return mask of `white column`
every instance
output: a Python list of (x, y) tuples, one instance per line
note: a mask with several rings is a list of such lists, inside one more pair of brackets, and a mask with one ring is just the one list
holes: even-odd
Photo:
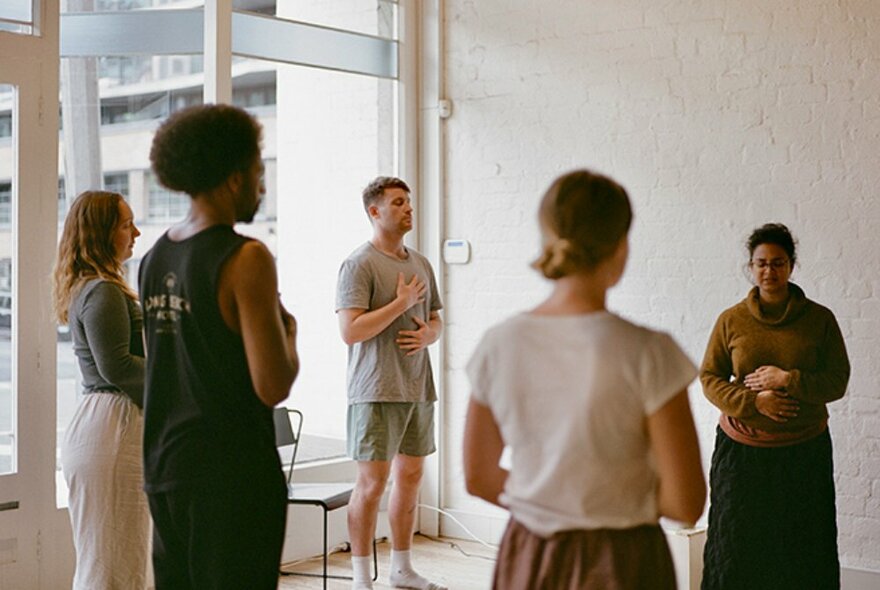
[(205, 0), (204, 13), (204, 103), (227, 104), (232, 104), (232, 80), (231, 76), (232, 54), (232, 0)]
[[(81, 192), (87, 190), (97, 190), (102, 188), (102, 169), (100, 131), (100, 101), (98, 89), (97, 58), (93, 57), (64, 58), (60, 63), (62, 94), (62, 134), (64, 150), (64, 165), (65, 193), (68, 204)], [(94, 0), (62, 0), (61, 12), (94, 12)]]
[[(416, 192), (417, 235), (418, 248), (433, 264), (441, 297), (445, 294), (445, 274), (440, 247), (445, 232), (444, 182), (442, 139), (442, 122), (438, 115), (437, 103), (443, 96), (444, 63), (442, 46), (443, 4), (441, 0), (419, 2), (409, 0), (401, 2), (400, 87), (400, 138), (404, 148), (400, 156), (401, 171)], [(455, 452), (456, 447), (447, 445), (446, 438), (446, 330), (437, 344), (429, 349), (439, 398), (434, 412), (437, 431), (437, 452), (426, 460), (420, 499), (422, 504), (445, 509), (444, 492), (444, 455), (449, 451)], [(419, 531), (431, 535), (442, 534), (440, 514), (432, 510), (419, 510)]]

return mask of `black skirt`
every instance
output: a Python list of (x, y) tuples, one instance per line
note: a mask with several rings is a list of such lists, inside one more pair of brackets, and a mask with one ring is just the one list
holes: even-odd
[(836, 590), (840, 588), (840, 569), (838, 556), (836, 513), (831, 439), (828, 430), (816, 437), (795, 445), (769, 448), (744, 445), (733, 440), (718, 427), (710, 474), (711, 499), (707, 540), (704, 552), (702, 590)]

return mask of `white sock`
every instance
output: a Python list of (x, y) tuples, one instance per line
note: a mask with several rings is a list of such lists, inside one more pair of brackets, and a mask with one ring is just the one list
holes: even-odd
[(416, 573), (412, 567), (410, 550), (402, 551), (396, 551), (392, 548), (391, 553), (391, 571), (389, 576), (389, 580), (392, 587), (419, 590), (448, 590), (445, 586), (433, 583)]
[(356, 556), (352, 555), (351, 559), (352, 563), (352, 575), (353, 579), (352, 590), (372, 590), (371, 560), (371, 556)]

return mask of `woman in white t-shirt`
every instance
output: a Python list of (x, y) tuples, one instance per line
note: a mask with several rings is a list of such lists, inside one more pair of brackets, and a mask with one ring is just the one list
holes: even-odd
[[(627, 233), (633, 217), (626, 191), (609, 178), (580, 169), (558, 178), (544, 195), (539, 214), (544, 250), (534, 266), (555, 284), (551, 295), (535, 308), (496, 325), (485, 334), (466, 368), (472, 385), (464, 442), (464, 463), (468, 492), (510, 510), (511, 517), (499, 551), (493, 587), (499, 589), (675, 589), (675, 577), (668, 546), (657, 521), (661, 516), (693, 524), (703, 511), (706, 491), (697, 438), (686, 391), (697, 369), (668, 335), (637, 326), (605, 310), (606, 292), (622, 277), (628, 253)], [(511, 470), (498, 465), (504, 446), (511, 447)]]

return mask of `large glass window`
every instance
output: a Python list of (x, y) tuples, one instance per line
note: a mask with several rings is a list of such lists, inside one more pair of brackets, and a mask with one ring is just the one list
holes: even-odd
[(95, 0), (95, 6), (94, 10), (97, 12), (104, 11), (120, 11), (137, 10), (158, 7), (164, 7), (175, 4), (182, 5), (188, 8), (205, 3), (203, 1), (187, 0)]
[(6, 182), (0, 181), (0, 228), (8, 228), (11, 226), (12, 218), (12, 187), (11, 182)]
[(146, 172), (148, 188), (147, 194), (148, 210), (146, 219), (148, 223), (153, 224), (169, 222), (182, 218), (188, 210), (189, 200), (186, 194), (171, 191), (161, 185), (153, 173)]
[(15, 152), (16, 141), (12, 135), (15, 99), (16, 94), (13, 86), (0, 84), (0, 115), (10, 120), (9, 135), (0, 138), (0, 475), (16, 472), (16, 431), (17, 427), (15, 391), (13, 387), (13, 311), (15, 302), (12, 295), (13, 287), (13, 268), (14, 220)]
[(3, 99), (8, 98), (9, 92), (6, 97), (0, 94), (0, 139), (12, 137), (12, 120), (11, 111), (8, 107), (8, 105), (3, 104)]
[(109, 191), (116, 192), (124, 196), (128, 201), (129, 193), (129, 172), (122, 172), (120, 173), (110, 173), (104, 174), (104, 189)]
[(312, 23), (328, 27), (392, 39), (398, 39), (398, 0), (352, 0), (329, 2), (325, 0), (278, 0), (278, 14), (297, 21)]
[(266, 61), (241, 58), (233, 58), (232, 103), (246, 109), (257, 118), (263, 129), (262, 155), (264, 169), (263, 180), (266, 191), (261, 204), (251, 224), (239, 224), (236, 229), (240, 232), (263, 241), (276, 257), (280, 256), (278, 248), (277, 215), (277, 145), (276, 64)]
[(0, 4), (0, 31), (4, 31), (16, 33), (29, 34), (33, 32), (35, 0), (3, 0)]
[[(190, 105), (202, 103), (202, 57), (178, 55), (128, 57), (106, 56), (95, 58), (66, 58), (62, 60), (61, 81), (63, 130), (61, 136), (61, 167), (59, 171), (59, 236), (72, 198), (84, 190), (101, 188), (121, 193), (130, 205), (142, 234), (137, 241), (133, 258), (126, 265), (129, 283), (135, 286), (137, 267), (142, 256), (170, 224), (185, 216), (190, 202), (186, 195), (168, 191), (158, 184), (149, 169), (149, 151), (153, 135), (158, 124), (173, 112)], [(68, 328), (59, 325), (57, 359), (57, 420), (58, 442), (62, 439), (80, 397), (80, 378)], [(59, 467), (57, 480), (59, 506), (66, 506), (67, 492)], [(77, 114), (72, 118), (66, 108)], [(171, 64), (182, 64), (176, 69)]]
[[(234, 9), (263, 14), (245, 22), (233, 15), (233, 51), (313, 67), (234, 56), (232, 68), (232, 102), (254, 113), (265, 129), (263, 151), (266, 194), (254, 222), (238, 230), (263, 240), (277, 257), (283, 302), (300, 318), (299, 345), (304, 363), (289, 404), (305, 410), (307, 434), (301, 451), (304, 458), (328, 458), (344, 452), (346, 348), (339, 336), (333, 305), (337, 271), (342, 260), (372, 233), (359, 199), (363, 186), (378, 174), (397, 174), (398, 160), (397, 50), (393, 40), (398, 38), (398, 4), (391, 0), (233, 0)], [(65, 183), (59, 199), (59, 230), (70, 200), (83, 188), (82, 177), (126, 195), (142, 233), (128, 267), (133, 275), (142, 256), (168, 226), (187, 213), (189, 197), (163, 189), (149, 170), (148, 148), (157, 125), (172, 112), (202, 101), (204, 58), (193, 55), (147, 55), (123, 35), (116, 23), (127, 23), (129, 15), (99, 15), (95, 28), (81, 21), (72, 29), (88, 40), (89, 32), (100, 29), (127, 46), (116, 54), (93, 57), (90, 87), (62, 73), (63, 108), (87, 107), (89, 87), (95, 93), (92, 130), (85, 132), (90, 141), (73, 141), (74, 131), (65, 129), (61, 175)], [(77, 373), (70, 342), (59, 342), (58, 437), (69, 422), (77, 397)], [(154, 8), (192, 8), (203, 3), (190, 0), (95, 0), (95, 11), (121, 12)], [(93, 44), (72, 44), (70, 36), (65, 46), (75, 55), (94, 55)], [(321, 26), (313, 27), (266, 18), (277, 13), (280, 18)], [(176, 47), (170, 51), (186, 53), (194, 49)], [(92, 166), (88, 172), (75, 170), (76, 166)], [(272, 38), (265, 46), (252, 42)], [(259, 28), (271, 20), (269, 29)]]
[(362, 204), (361, 191), (376, 175), (392, 175), (397, 173), (397, 114), (396, 81), (297, 66), (278, 67), (278, 161), (283, 163), (278, 170), (278, 223), (282, 298), (299, 319), (298, 341), (303, 363), (289, 403), (303, 411), (310, 434), (345, 439), (347, 349), (340, 336), (334, 308), (337, 275), (341, 262), (373, 233)]

